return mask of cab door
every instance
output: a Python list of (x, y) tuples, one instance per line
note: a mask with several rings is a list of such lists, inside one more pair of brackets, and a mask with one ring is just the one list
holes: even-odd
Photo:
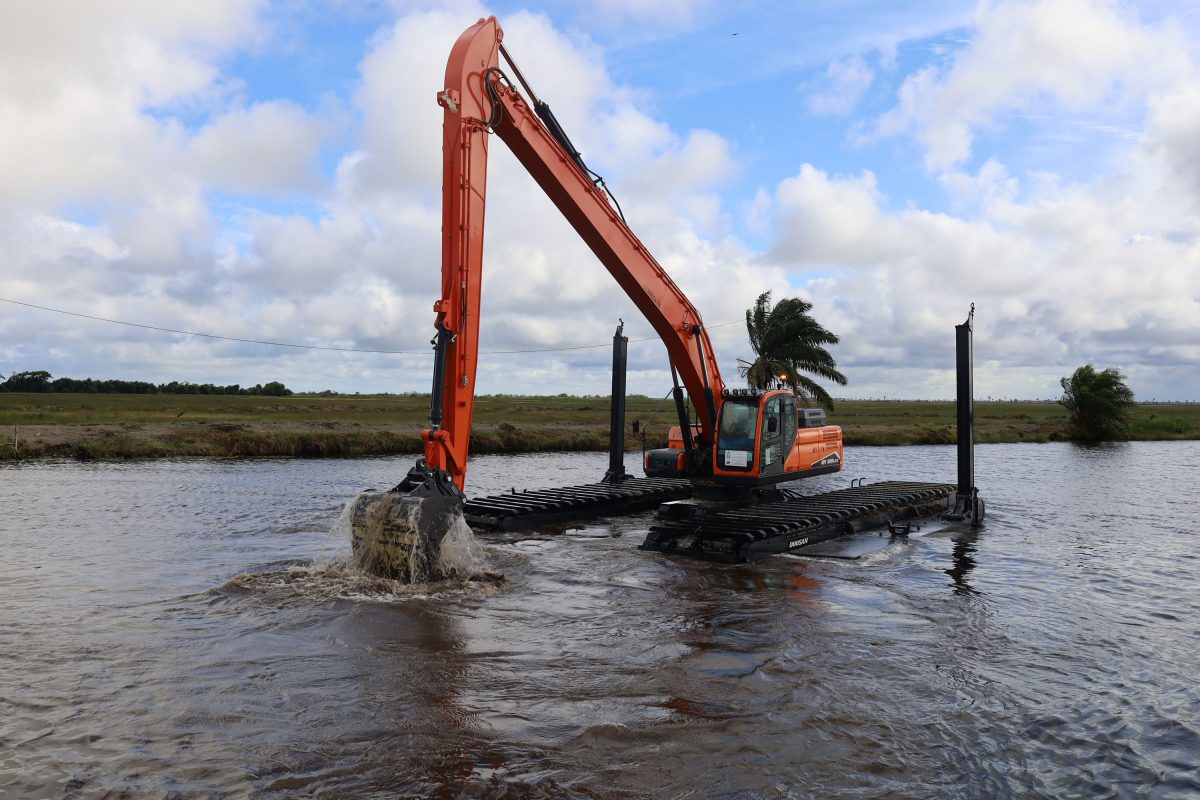
[(796, 404), (796, 398), (791, 393), (782, 395), (781, 420), (782, 444), (783, 448), (782, 459), (786, 468), (788, 460), (795, 449), (798, 426)]
[(785, 445), (785, 437), (783, 408), (784, 394), (775, 394), (765, 398), (761, 422), (759, 461), (760, 466), (759, 475), (766, 476), (781, 474), (790, 448), (790, 442)]

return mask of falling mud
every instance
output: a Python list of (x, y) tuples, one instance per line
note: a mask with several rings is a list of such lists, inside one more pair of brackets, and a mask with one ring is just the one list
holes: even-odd
[[(329, 532), (327, 553), (310, 562), (284, 562), (234, 576), (221, 587), (222, 592), (253, 594), (276, 606), (333, 600), (393, 602), (424, 598), (445, 592), (486, 598), (507, 586), (507, 579), (492, 565), (492, 559), (460, 515), (448, 521), (448, 529), (435, 560), (427, 559), (417, 546), (396, 547), (397, 541), (419, 542), (415, 534), (408, 540), (396, 531), (416, 530), (418, 507), (391, 502), (388, 494), (365, 492), (348, 502)], [(345, 546), (354, 541), (349, 554)], [(380, 568), (385, 561), (391, 568)]]
[(493, 572), (482, 572), (467, 576), (413, 583), (361, 573), (349, 560), (276, 565), (263, 571), (238, 574), (228, 581), (218, 591), (229, 594), (252, 594), (269, 605), (290, 606), (338, 600), (380, 602), (400, 602), (451, 593), (480, 598), (488, 597), (505, 588), (509, 584), (503, 575)]
[(459, 508), (445, 513), (444, 506), (430, 505), (430, 499), (417, 499), (395, 492), (367, 492), (360, 494), (346, 506), (337, 525), (346, 527), (357, 567), (366, 574), (413, 583), (469, 576), (486, 568), (486, 560)]

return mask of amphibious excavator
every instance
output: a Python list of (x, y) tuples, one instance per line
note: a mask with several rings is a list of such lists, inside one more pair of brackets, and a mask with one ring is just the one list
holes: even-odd
[[(419, 537), (425, 554), (435, 553), (450, 521), (463, 505), (478, 356), (488, 145), (493, 134), (509, 148), (611, 274), (661, 338), (668, 352), (679, 424), (670, 430), (668, 447), (645, 454), (646, 476), (690, 479), (698, 494), (747, 497), (782, 482), (843, 469), (842, 429), (825, 424), (823, 411), (799, 408), (790, 389), (764, 391), (726, 388), (702, 316), (627, 224), (620, 207), (600, 176), (590, 169), (546, 103), (538, 98), (504, 45), (502, 28), (493, 16), (468, 28), (453, 45), (438, 103), (443, 109), (442, 296), (433, 304), (435, 335), (430, 427), (423, 432), (424, 456), (393, 491), (361, 502), (355, 512), (355, 531), (364, 529), (372, 512), (378, 517), (381, 501)], [(408, 536), (392, 536), (391, 547), (408, 548)], [(379, 566), (397, 560), (393, 554), (381, 556)]]

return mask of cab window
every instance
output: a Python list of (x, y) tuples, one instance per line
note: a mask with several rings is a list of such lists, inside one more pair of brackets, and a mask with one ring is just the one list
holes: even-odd
[(780, 455), (779, 438), (782, 431), (781, 419), (782, 401), (782, 396), (777, 395), (769, 399), (765, 405), (765, 411), (762, 426), (762, 441), (763, 453), (761, 462), (764, 468), (775, 462)]
[(758, 425), (758, 404), (726, 401), (722, 408), (718, 436), (718, 467), (750, 468), (753, 464), (753, 453)]
[(797, 428), (797, 414), (795, 398), (786, 394), (783, 398), (783, 403), (781, 412), (782, 420), (781, 430), (785, 447), (790, 449), (791, 443), (795, 441)]
[[(763, 432), (764, 436), (776, 436), (781, 430), (781, 396), (776, 396), (769, 399), (766, 404), (766, 412), (764, 416), (763, 427)], [(772, 420), (775, 420), (772, 426)]]

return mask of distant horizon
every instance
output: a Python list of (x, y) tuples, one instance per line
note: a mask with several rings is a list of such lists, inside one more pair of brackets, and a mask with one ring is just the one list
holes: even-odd
[[(343, 396), (347, 397), (394, 396), (414, 397), (431, 396), (431, 392), (418, 390), (392, 391), (387, 390), (342, 392), (330, 389), (297, 389), (287, 385), (293, 396)], [(56, 376), (52, 378), (65, 378), (78, 381), (92, 380), (97, 382), (114, 381), (151, 384), (157, 387), (174, 383), (212, 386), (222, 388), (237, 385), (244, 389), (267, 385), (274, 381), (258, 381), (248, 386), (235, 383), (222, 383), (214, 381), (176, 380), (155, 381), (135, 378), (106, 378), (63, 376)], [(480, 392), (475, 396), (496, 398), (509, 397), (538, 397), (609, 398), (610, 393), (549, 392), (545, 393), (503, 392)], [(941, 398), (842, 396), (834, 396), (834, 402), (885, 402), (952, 403), (957, 401), (955, 397)], [(1000, 398), (975, 396), (974, 403), (1057, 403), (1059, 398)], [(1200, 400), (1160, 400), (1153, 398), (1134, 400), (1140, 405), (1200, 404)], [(96, 394), (89, 392), (2, 392), (13, 394)], [(626, 397), (641, 397), (653, 400), (660, 398), (640, 392), (628, 392)], [(6, 379), (13, 373), (0, 373), (0, 385)], [(17, 373), (38, 371), (19, 369)], [(265, 394), (248, 396), (271, 397)], [(113, 392), (109, 394), (137, 394)]]

